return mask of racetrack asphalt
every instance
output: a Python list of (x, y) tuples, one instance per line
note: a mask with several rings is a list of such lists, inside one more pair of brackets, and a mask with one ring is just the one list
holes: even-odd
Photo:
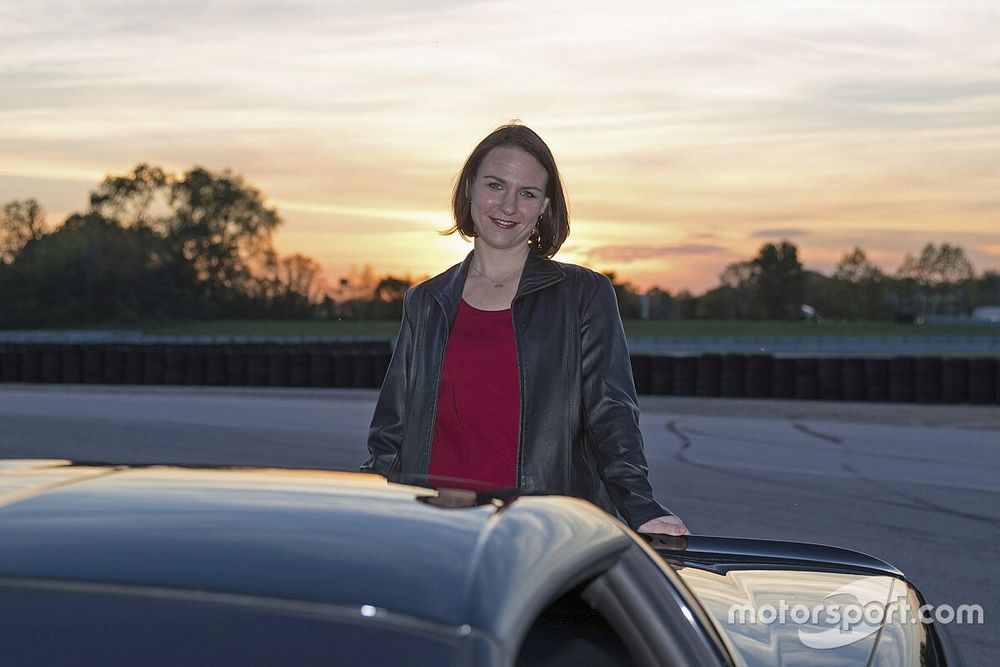
[[(982, 604), (985, 625), (950, 626), (970, 665), (994, 664), (1000, 641), (1000, 406), (883, 404), (641, 396), (642, 424), (653, 486), (661, 501), (682, 517), (695, 533), (820, 542), (863, 551), (893, 563), (915, 582), (934, 604)], [(377, 391), (343, 390), (0, 384), (0, 458), (60, 458), (127, 463), (202, 463), (352, 469), (365, 457), (365, 437)]]

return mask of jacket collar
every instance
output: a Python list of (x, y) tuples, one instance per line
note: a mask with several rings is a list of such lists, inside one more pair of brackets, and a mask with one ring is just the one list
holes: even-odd
[[(462, 262), (457, 264), (446, 271), (428, 280), (426, 284), (429, 291), (445, 310), (449, 319), (449, 327), (454, 324), (465, 283), (474, 253), (473, 249)], [(528, 252), (514, 300), (525, 294), (535, 291), (564, 280), (566, 275), (556, 262), (532, 252)]]

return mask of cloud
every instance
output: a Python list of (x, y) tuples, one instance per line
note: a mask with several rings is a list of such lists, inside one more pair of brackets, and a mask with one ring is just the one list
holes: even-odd
[[(370, 256), (373, 264), (389, 272), (426, 258), (419, 271), (465, 246), (438, 237), (440, 252), (371, 241), (373, 232), (395, 237), (440, 228), (436, 218), (447, 213), (451, 181), (471, 147), (495, 125), (519, 117), (545, 137), (558, 158), (571, 199), (581, 257), (629, 262), (637, 275), (666, 269), (643, 258), (669, 258), (671, 281), (714, 280), (725, 247), (749, 256), (757, 238), (809, 236), (803, 254), (826, 250), (832, 258), (855, 242), (892, 244), (903, 230), (929, 240), (942, 228), (984, 233), (983, 239), (957, 236), (982, 266), (997, 266), (987, 237), (995, 228), (1000, 82), (996, 44), (1000, 16), (987, 0), (882, 0), (872, 3), (813, 0), (805, 12), (791, 3), (755, 0), (729, 5), (685, 3), (502, 0), (486, 2), (387, 0), (381, 3), (160, 0), (136, 1), (7, 0), (0, 14), (0, 196), (35, 196), (53, 213), (74, 205), (107, 171), (124, 171), (142, 160), (180, 171), (194, 164), (235, 170), (281, 205), (287, 221), (281, 232), (307, 252), (317, 245)], [(638, 247), (638, 238), (691, 244)], [(524, 48), (510, 49), (512, 33)]]
[(681, 244), (677, 245), (659, 246), (654, 247), (646, 246), (602, 246), (590, 249), (584, 253), (590, 261), (607, 262), (611, 261), (628, 262), (657, 257), (676, 256), (707, 255), (728, 252), (728, 249), (721, 246), (708, 244)]
[(791, 238), (803, 236), (809, 234), (809, 230), (793, 228), (776, 228), (772, 229), (764, 229), (756, 230), (750, 234), (750, 238)]

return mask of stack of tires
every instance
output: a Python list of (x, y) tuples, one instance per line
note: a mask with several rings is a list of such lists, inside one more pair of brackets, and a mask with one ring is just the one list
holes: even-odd
[[(382, 385), (391, 356), (391, 345), (385, 341), (326, 341), (305, 343), (187, 344), (114, 344), (0, 343), (0, 382), (149, 385), (376, 388)], [(1000, 362), (997, 358), (937, 357), (777, 357), (767, 354), (704, 354), (670, 355), (636, 354), (631, 357), (632, 372), (638, 394), (656, 395), (890, 402), (997, 404), (1000, 400)]]
[(88, 344), (84, 345), (38, 344), (0, 345), (0, 382), (155, 385), (378, 388), (384, 379), (391, 355), (390, 343), (382, 341), (285, 345), (272, 343), (195, 345), (181, 344)]
[(636, 354), (631, 359), (637, 394), (712, 397), (733, 397), (884, 402), (952, 403), (992, 404), (1000, 401), (1000, 361), (995, 358), (935, 357), (776, 357), (765, 354), (705, 354), (664, 355)]

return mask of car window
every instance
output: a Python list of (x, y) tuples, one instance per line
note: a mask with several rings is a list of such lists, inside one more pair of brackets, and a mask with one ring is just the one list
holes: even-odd
[(631, 665), (635, 664), (622, 640), (603, 616), (582, 599), (581, 594), (586, 585), (581, 585), (566, 593), (547, 607), (535, 620), (522, 644), (516, 663), (519, 667), (542, 665), (549, 667), (595, 667)]

